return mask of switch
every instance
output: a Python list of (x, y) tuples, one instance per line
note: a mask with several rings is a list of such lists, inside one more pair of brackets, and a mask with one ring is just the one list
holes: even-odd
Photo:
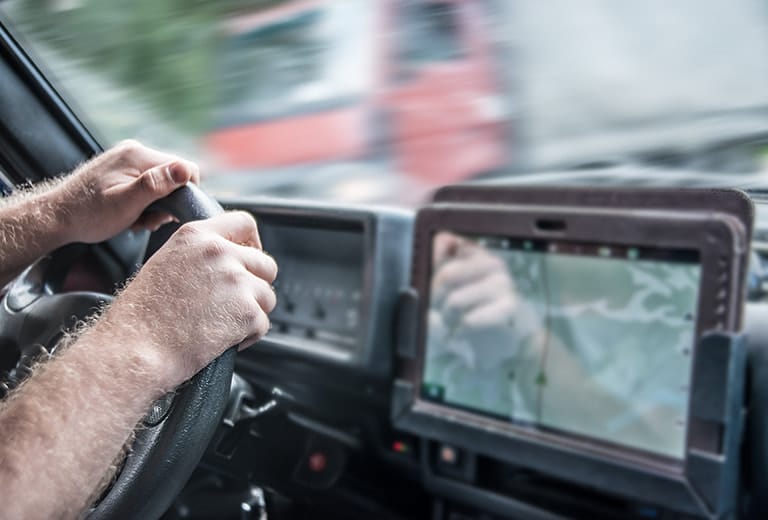
[(327, 458), (325, 453), (319, 451), (311, 454), (308, 459), (308, 466), (310, 470), (316, 473), (322, 472), (326, 469), (327, 465)]
[(332, 487), (344, 471), (347, 459), (346, 448), (336, 441), (319, 435), (310, 435), (307, 440), (303, 457), (299, 461), (293, 472), (293, 478), (295, 482), (309, 487), (325, 489)]
[(458, 467), (461, 463), (461, 458), (460, 453), (457, 448), (447, 444), (443, 444), (439, 447), (438, 456), (441, 463), (447, 466), (454, 467)]
[(399, 440), (392, 442), (392, 451), (401, 454), (407, 454), (412, 451), (410, 445), (406, 442)]
[(437, 443), (432, 445), (431, 454), (435, 469), (438, 474), (467, 482), (474, 482), (476, 475), (476, 458), (474, 454), (454, 445), (446, 443)]

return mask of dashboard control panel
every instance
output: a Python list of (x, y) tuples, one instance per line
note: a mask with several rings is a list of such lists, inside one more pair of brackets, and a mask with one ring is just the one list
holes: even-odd
[(275, 258), (280, 268), (274, 286), (277, 296), (277, 305), (271, 316), (272, 328), (260, 344), (259, 351), (306, 360), (318, 360), (338, 366), (353, 367), (357, 373), (385, 377), (391, 373), (391, 357), (392, 327), (400, 289), (406, 285), (410, 259), (408, 248), (402, 246), (411, 242), (412, 214), (392, 209), (327, 206), (314, 203), (292, 203), (270, 199), (226, 201), (226, 207), (248, 211), (256, 217), (264, 249)]
[(359, 223), (325, 223), (328, 227), (316, 230), (308, 235), (305, 228), (292, 225), (279, 217), (262, 217), (259, 222), (262, 239), (269, 253), (278, 260), (280, 267), (279, 277), (274, 284), (278, 303), (272, 315), (272, 328), (267, 338), (285, 347), (335, 359), (342, 362), (351, 362), (359, 355), (362, 342), (363, 285), (364, 275), (364, 227)]

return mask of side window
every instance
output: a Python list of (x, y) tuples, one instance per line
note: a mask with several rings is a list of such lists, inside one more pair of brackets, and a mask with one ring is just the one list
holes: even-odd
[(0, 197), (4, 197), (10, 194), (12, 190), (13, 184), (5, 173), (1, 168), (0, 170)]
[(457, 3), (431, 0), (402, 0), (398, 21), (403, 24), (402, 40), (400, 57), (403, 65), (408, 68), (431, 62), (451, 61), (460, 59), (466, 55), (461, 36), (461, 4)]
[(5, 0), (0, 3), (0, 15), (38, 66), (105, 148), (124, 138), (137, 138), (147, 144), (176, 151), (192, 158), (198, 158), (199, 140), (207, 127), (212, 101), (212, 50), (217, 28), (217, 11), (209, 4), (163, 0), (144, 2), (120, 2), (116, 0)]

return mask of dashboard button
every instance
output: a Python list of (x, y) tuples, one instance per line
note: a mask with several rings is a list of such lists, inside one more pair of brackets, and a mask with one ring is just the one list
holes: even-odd
[(318, 304), (319, 305), (316, 305), (313, 311), (313, 317), (316, 319), (321, 320), (325, 319), (326, 315), (326, 313), (325, 308)]
[(347, 455), (345, 448), (334, 440), (318, 435), (310, 435), (305, 446), (304, 456), (299, 461), (294, 469), (293, 478), (295, 482), (307, 486), (317, 488), (328, 488), (334, 485), (346, 467)]
[(311, 454), (308, 458), (308, 466), (310, 470), (317, 473), (325, 470), (327, 466), (327, 457), (324, 452), (319, 451)]
[(446, 444), (442, 444), (439, 448), (438, 454), (440, 462), (445, 465), (452, 467), (456, 467), (460, 466), (461, 462), (461, 455), (458, 449), (453, 446)]

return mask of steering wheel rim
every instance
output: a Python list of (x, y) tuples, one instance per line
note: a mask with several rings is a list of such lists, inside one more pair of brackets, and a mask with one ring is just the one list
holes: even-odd
[[(234, 367), (236, 348), (230, 348), (176, 390), (170, 405), (155, 424), (145, 424), (136, 433), (132, 447), (112, 485), (96, 506), (89, 511), (88, 518), (94, 520), (118, 518), (158, 518), (164, 513), (181, 490), (202, 457), (220, 422), (225, 409)], [(6, 341), (10, 335), (20, 345), (51, 344), (62, 331), (111, 300), (110, 296), (92, 292), (53, 293), (46, 281), (57, 267), (47, 258), (36, 262), (17, 279), (3, 298), (0, 308), (0, 328)], [(178, 189), (148, 209), (171, 213), (181, 223), (213, 217), (223, 212), (222, 207), (193, 184)]]

